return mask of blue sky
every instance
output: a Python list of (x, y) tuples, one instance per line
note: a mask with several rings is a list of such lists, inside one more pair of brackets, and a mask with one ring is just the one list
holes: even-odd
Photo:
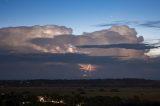
[(74, 34), (80, 34), (83, 32), (89, 32), (98, 30), (108, 28), (108, 26), (102, 27), (96, 27), (96, 25), (103, 24), (107, 24), (112, 23), (116, 21), (129, 21), (133, 22), (136, 21), (139, 23), (145, 23), (149, 21), (153, 21), (158, 22), (158, 27), (151, 27), (141, 26), (136, 24), (132, 24), (129, 26), (136, 28), (137, 31), (139, 35), (143, 35), (146, 39), (152, 39), (159, 38), (160, 32), (160, 28), (157, 28), (160, 26), (158, 21), (160, 20), (160, 0), (0, 0), (0, 27), (21, 26), (44, 25), (51, 24), (62, 25), (73, 28), (74, 32)]

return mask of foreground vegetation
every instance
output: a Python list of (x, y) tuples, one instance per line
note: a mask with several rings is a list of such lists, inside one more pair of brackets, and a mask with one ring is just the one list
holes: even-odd
[[(122, 81), (120, 80), (116, 80), (120, 83), (118, 83), (115, 81), (111, 80), (112, 83), (108, 83), (111, 81), (105, 80), (107, 81), (97, 80), (85, 80), (81, 81), (77, 80), (67, 81), (68, 80), (58, 81), (43, 80), (33, 81), (0, 81), (0, 106), (156, 106), (160, 105), (160, 92), (159, 81), (137, 80), (136, 79), (136, 84), (133, 80), (131, 80), (126, 79)], [(137, 87), (136, 85), (137, 82)]]

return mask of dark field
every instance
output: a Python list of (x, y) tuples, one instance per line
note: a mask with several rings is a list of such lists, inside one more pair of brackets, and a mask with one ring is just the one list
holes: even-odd
[[(48, 106), (98, 106), (96, 105), (103, 106), (124, 106), (128, 105), (133, 106), (145, 106), (160, 105), (160, 81), (147, 80), (139, 79), (119, 79), (113, 80), (110, 79), (106, 80), (41, 80), (9, 81), (0, 81), (0, 86), (1, 100), (0, 102), (2, 106), (14, 106), (13, 104), (15, 104), (15, 106)], [(44, 101), (39, 101), (38, 96), (43, 97)], [(58, 102), (54, 103), (53, 100), (55, 100), (59, 101), (63, 100), (63, 102), (59, 103)]]
[(1, 93), (9, 93), (14, 92), (15, 94), (30, 93), (36, 95), (45, 95), (56, 94), (64, 96), (65, 95), (79, 94), (85, 96), (89, 97), (100, 96), (118, 96), (122, 98), (123, 99), (133, 98), (133, 97), (137, 96), (142, 100), (155, 101), (159, 101), (160, 103), (160, 88), (156, 88), (142, 87), (126, 87), (128, 88), (115, 87), (111, 88), (113, 87), (81, 87), (82, 88), (76, 87), (1, 87), (0, 90)]

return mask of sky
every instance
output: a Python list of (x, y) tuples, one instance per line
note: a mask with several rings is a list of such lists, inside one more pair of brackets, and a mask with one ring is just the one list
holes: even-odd
[[(51, 0), (0, 0), (0, 15), (1, 13), (0, 20), (0, 27), (21, 26), (44, 25), (51, 24), (58, 25), (62, 25), (73, 28), (73, 33), (78, 35), (83, 33), (84, 32), (90, 32), (95, 31), (100, 29), (104, 29), (108, 28), (108, 26), (100, 27), (96, 27), (97, 25), (102, 24), (108, 24), (113, 23), (116, 21), (121, 21), (125, 24), (126, 21), (129, 21), (133, 23), (129, 26), (136, 28), (138, 34), (144, 36), (146, 40), (154, 38), (159, 38), (160, 33), (159, 26), (160, 26), (158, 20), (159, 22), (160, 16), (160, 9), (159, 4), (160, 6), (160, 1), (158, 0), (103, 0)], [(149, 21), (157, 22), (156, 27), (150, 27), (138, 25), (134, 23), (135, 21), (139, 23), (145, 23)]]
[(107, 78), (135, 78), (156, 79), (160, 80), (160, 65), (160, 20), (160, 0), (0, 0), (0, 74), (0, 80), (13, 79), (93, 79), (98, 78), (102, 79)]

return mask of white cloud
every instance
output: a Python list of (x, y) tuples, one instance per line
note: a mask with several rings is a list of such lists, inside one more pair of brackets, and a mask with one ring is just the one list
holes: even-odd
[(0, 47), (4, 49), (9, 49), (21, 52), (34, 52), (38, 51), (47, 52), (47, 48), (42, 48), (39, 46), (33, 44), (29, 42), (28, 41), (32, 39), (39, 38), (54, 38), (56, 36), (72, 34), (72, 30), (71, 28), (67, 28), (63, 26), (51, 25), (47, 25), (45, 26), (36, 26), (26, 27), (20, 26), (22, 27), (17, 27), (1, 28), (0, 31)]
[(83, 35), (75, 36), (77, 35), (72, 35), (72, 30), (73, 29), (62, 26), (51, 25), (48, 25), (44, 26), (39, 26), (23, 27), (19, 27), (1, 28), (0, 31), (0, 47), (1, 49), (5, 49), (12, 50), (16, 52), (25, 52), (23, 53), (29, 52), (33, 53), (34, 52), (39, 52), (60, 53), (64, 53), (68, 52), (73, 53), (77, 52), (86, 53), (90, 55), (103, 56), (123, 56), (131, 58), (136, 58), (143, 57), (144, 55), (144, 51), (132, 50), (128, 49), (112, 48), (108, 49), (92, 48), (77, 48), (74, 46), (79, 45), (98, 45), (109, 44), (130, 43), (138, 43), (141, 41), (143, 41), (143, 37), (137, 37), (137, 33), (134, 28), (130, 28), (127, 26), (114, 26), (109, 29), (106, 29), (89, 33), (84, 33)]

